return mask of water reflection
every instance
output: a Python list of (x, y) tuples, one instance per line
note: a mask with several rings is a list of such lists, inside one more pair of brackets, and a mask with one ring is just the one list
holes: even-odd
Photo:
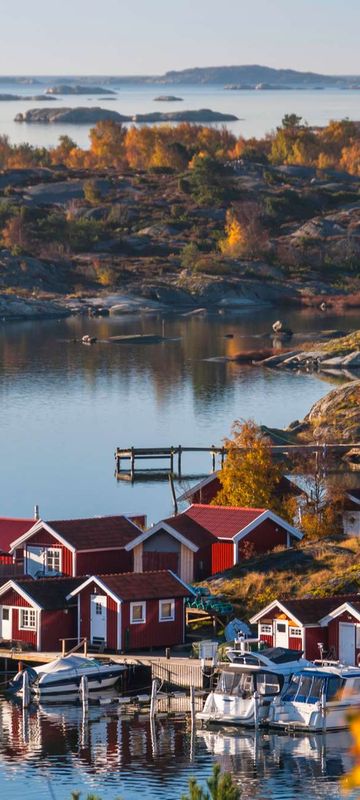
[(288, 798), (341, 798), (339, 779), (351, 770), (352, 764), (350, 753), (351, 739), (348, 732), (296, 737), (268, 733), (233, 730), (196, 731), (192, 734), (189, 721), (183, 718), (159, 719), (151, 727), (148, 716), (125, 717), (116, 703), (105, 707), (90, 704), (88, 715), (84, 716), (80, 705), (31, 707), (26, 713), (14, 702), (0, 699), (0, 796), (5, 797), (11, 793), (16, 798), (25, 792), (28, 799), (48, 795), (50, 787), (57, 800), (69, 798), (71, 789), (95, 792), (107, 800), (121, 795), (127, 800), (135, 800), (140, 793), (149, 800), (177, 800), (186, 789), (188, 778), (193, 774), (202, 782), (209, 775), (214, 759), (238, 779), (244, 800), (267, 798), (278, 800)]
[[(158, 315), (103, 319), (71, 318), (66, 320), (5, 324), (0, 329), (0, 430), (2, 453), (0, 476), (3, 515), (28, 516), (35, 502), (39, 503), (41, 514), (49, 519), (84, 515), (126, 512), (147, 512), (153, 522), (172, 511), (171, 497), (167, 484), (132, 485), (115, 483), (113, 453), (116, 446), (207, 445), (221, 442), (235, 418), (252, 417), (259, 422), (280, 427), (304, 415), (312, 404), (336, 383), (337, 377), (275, 372), (215, 359), (241, 351), (269, 346), (268, 333), (275, 318), (282, 317), (296, 331), (359, 327), (358, 312), (341, 317), (292, 310), (260, 308), (239, 313), (211, 314), (201, 318), (168, 315), (165, 320), (165, 334), (170, 340), (157, 345), (111, 345), (100, 342), (91, 348), (72, 342), (88, 332), (101, 340), (116, 334), (162, 332), (164, 319)], [(183, 474), (211, 471), (209, 456), (185, 456)], [(231, 332), (233, 339), (224, 338)]]

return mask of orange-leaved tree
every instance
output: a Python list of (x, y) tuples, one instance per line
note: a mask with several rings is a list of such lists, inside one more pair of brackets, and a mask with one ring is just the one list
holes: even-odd
[(266, 437), (256, 423), (251, 420), (234, 421), (232, 428), (232, 438), (225, 440), (225, 444), (227, 452), (225, 463), (219, 474), (221, 487), (212, 504), (246, 507), (265, 508), (270, 509), (289, 518), (289, 512), (278, 492), (279, 484), (283, 474), (281, 464), (273, 459), (270, 439)]

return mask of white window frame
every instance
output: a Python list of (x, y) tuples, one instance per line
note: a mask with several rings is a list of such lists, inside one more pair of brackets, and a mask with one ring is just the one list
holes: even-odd
[[(162, 599), (160, 600), (159, 601), (159, 622), (171, 622), (175, 621), (175, 600), (173, 599)], [(162, 613), (162, 607), (164, 603), (170, 604), (171, 609), (170, 616), (164, 617)]]
[(273, 628), (272, 624), (266, 624), (260, 623), (260, 636), (261, 634), (266, 635), (273, 635)]
[[(54, 575), (62, 573), (62, 548), (58, 547), (47, 547), (45, 551), (44, 564), (44, 575)], [(50, 552), (54, 558), (53, 554), (58, 555), (59, 564), (59, 568), (57, 570), (49, 568), (48, 559)]]
[[(32, 608), (26, 607), (19, 607), (19, 630), (36, 630), (36, 610)], [(28, 615), (29, 624), (24, 623), (24, 614)], [(32, 614), (34, 620), (33, 624), (30, 624)]]
[(302, 638), (302, 630), (300, 627), (296, 626), (289, 626), (288, 631), (288, 633), (289, 637), (294, 638)]
[(356, 649), (360, 649), (360, 624), (356, 624), (356, 629), (355, 634), (356, 636), (355, 641), (355, 647)]
[[(135, 601), (130, 603), (130, 624), (145, 624), (146, 622), (146, 601)], [(142, 618), (140, 619), (134, 619), (133, 616), (133, 612), (134, 608), (139, 606), (142, 606)]]

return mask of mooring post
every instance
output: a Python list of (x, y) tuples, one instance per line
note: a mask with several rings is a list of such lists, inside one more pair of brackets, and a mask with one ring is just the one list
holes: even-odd
[(221, 466), (222, 468), (224, 464), (225, 452), (225, 448), (223, 447), (221, 451)]
[(116, 455), (116, 469), (118, 474), (120, 471), (121, 464), (121, 460), (119, 455), (119, 451), (117, 448)]
[(178, 446), (178, 476), (181, 477), (181, 464), (182, 448), (180, 444)]
[(173, 446), (171, 446), (170, 451), (170, 469), (171, 473), (173, 473), (174, 459), (174, 450)]
[(82, 675), (81, 678), (79, 690), (80, 690), (80, 695), (83, 707), (83, 711), (86, 711), (88, 706), (88, 679), (86, 675)]
[(22, 691), (22, 702), (23, 708), (27, 708), (30, 704), (30, 697), (29, 676), (27, 670), (24, 670), (23, 674)]
[(214, 448), (215, 448), (214, 444), (211, 445), (212, 449), (212, 471), (215, 472), (216, 468), (216, 456)]
[(157, 681), (153, 679), (152, 684), (151, 694), (150, 713), (150, 719), (154, 719), (155, 716), (157, 712)]
[(135, 467), (135, 460), (134, 449), (135, 448), (131, 447), (130, 456), (130, 467), (131, 475), (132, 479), (134, 479)]

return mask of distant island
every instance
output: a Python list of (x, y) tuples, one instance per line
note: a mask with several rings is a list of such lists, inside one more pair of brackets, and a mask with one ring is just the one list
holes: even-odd
[(154, 98), (154, 102), (158, 101), (159, 102), (178, 102), (183, 101), (183, 98), (172, 95), (161, 95)]
[(85, 94), (108, 95), (115, 95), (114, 91), (107, 88), (91, 85), (81, 85), (77, 84), (73, 85), (69, 84), (59, 84), (46, 89), (46, 95), (81, 95)]
[(39, 108), (31, 109), (15, 116), (15, 122), (51, 124), (94, 124), (103, 120), (111, 120), (119, 123), (134, 122), (141, 123), (166, 122), (190, 122), (203, 123), (237, 121), (238, 119), (235, 115), (218, 112), (207, 109), (167, 112), (153, 112), (129, 116), (123, 115), (118, 112), (97, 107), (86, 107), (66, 108)]
[(57, 99), (56, 97), (44, 95), (27, 96), (14, 94), (2, 93), (0, 96), (0, 102), (13, 101), (23, 101), (25, 100), (33, 102), (46, 101), (52, 101)]
[(34, 84), (41, 85), (51, 93), (68, 94), (109, 94), (109, 87), (116, 89), (123, 85), (150, 85), (154, 86), (199, 85), (219, 85), (228, 88), (253, 89), (262, 84), (275, 89), (309, 89), (334, 88), (359, 90), (360, 86), (360, 75), (329, 75), (311, 72), (305, 72), (289, 69), (276, 69), (262, 65), (211, 66), (168, 71), (162, 75), (64, 76), (0, 76), (0, 85)]

